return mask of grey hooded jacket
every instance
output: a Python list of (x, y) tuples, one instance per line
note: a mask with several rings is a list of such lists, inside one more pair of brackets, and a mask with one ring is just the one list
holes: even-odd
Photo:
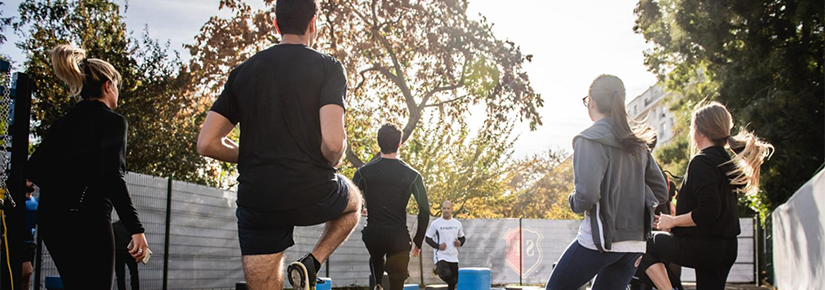
[(631, 241), (644, 241), (650, 235), (653, 219), (653, 209), (660, 203), (667, 201), (668, 194), (666, 182), (661, 170), (648, 152), (634, 154), (623, 152), (619, 143), (613, 132), (610, 118), (605, 118), (596, 122), (573, 139), (574, 151), (573, 157), (575, 180), (575, 191), (568, 196), (572, 211), (576, 213), (586, 212), (591, 221), (591, 231), (593, 240), (599, 251), (610, 250), (614, 242)]

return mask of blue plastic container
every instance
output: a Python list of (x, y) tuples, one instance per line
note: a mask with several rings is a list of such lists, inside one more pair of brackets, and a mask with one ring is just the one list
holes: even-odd
[(332, 288), (332, 282), (331, 278), (320, 277), (320, 281), (317, 281), (316, 286), (316, 290), (331, 290)]
[(404, 284), (404, 290), (419, 290), (419, 285), (417, 284)]
[(58, 276), (47, 276), (45, 279), (45, 288), (49, 290), (63, 290), (64, 288), (61, 278)]
[(459, 268), (459, 279), (455, 290), (491, 290), (491, 270), (488, 268)]

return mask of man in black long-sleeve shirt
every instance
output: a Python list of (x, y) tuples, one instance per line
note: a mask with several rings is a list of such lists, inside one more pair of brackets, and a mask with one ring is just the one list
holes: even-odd
[(362, 231), (363, 240), (370, 254), (370, 268), (376, 289), (382, 289), (381, 283), (385, 269), (390, 277), (390, 290), (401, 290), (408, 273), (409, 254), (411, 246), (410, 238), (406, 223), (406, 208), (411, 195), (416, 199), (419, 210), (416, 236), (411, 240), (416, 244), (412, 255), (418, 256), (429, 219), (429, 207), (426, 190), (420, 174), (398, 158), (398, 150), (401, 144), (402, 131), (395, 125), (386, 123), (378, 131), (378, 142), (381, 149), (381, 156), (357, 170), (353, 178), (353, 183), (361, 189), (366, 203), (368, 215), (367, 225)]

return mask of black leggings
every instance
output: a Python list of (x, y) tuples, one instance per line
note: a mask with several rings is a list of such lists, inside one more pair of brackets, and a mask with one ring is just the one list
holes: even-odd
[(439, 260), (436, 264), (437, 274), (442, 280), (448, 284), (448, 290), (455, 290), (458, 281), (459, 275), (458, 267), (458, 263), (448, 262), (443, 260)]
[(84, 289), (111, 289), (113, 280), (114, 256), (114, 238), (110, 219), (102, 214), (67, 213), (63, 215), (40, 219), (40, 233), (52, 259), (57, 267), (65, 290)]
[(130, 278), (131, 290), (139, 290), (139, 278), (138, 265), (136, 261), (126, 249), (118, 249), (116, 253), (116, 259), (115, 270), (117, 281), (117, 290), (126, 290), (124, 265), (128, 267), (130, 274)]
[(368, 226), (362, 232), (362, 238), (370, 255), (370, 269), (372, 274), (373, 280), (371, 285), (381, 284), (383, 279), (384, 272), (386, 271), (389, 277), (390, 283), (390, 290), (403, 290), (405, 280), (409, 277), (408, 268), (410, 257), (409, 255), (411, 247), (410, 237), (406, 227), (394, 227)]
[(726, 281), (729, 273), (736, 260), (738, 252), (738, 243), (737, 238), (685, 237), (674, 236), (670, 233), (662, 232), (657, 232), (647, 244), (647, 251), (639, 268), (646, 269), (659, 262), (668, 262), (696, 269), (697, 289), (708, 290), (724, 290)]

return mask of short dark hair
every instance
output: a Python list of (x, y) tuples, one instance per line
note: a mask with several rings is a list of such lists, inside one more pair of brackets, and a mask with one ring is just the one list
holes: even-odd
[(277, 0), (276, 5), (276, 22), (281, 34), (287, 34), (304, 35), (312, 19), (318, 12), (320, 6), (317, 0)]
[(382, 153), (387, 154), (394, 153), (398, 151), (399, 144), (402, 136), (402, 132), (398, 126), (394, 124), (388, 123), (382, 126), (378, 131), (377, 140)]

